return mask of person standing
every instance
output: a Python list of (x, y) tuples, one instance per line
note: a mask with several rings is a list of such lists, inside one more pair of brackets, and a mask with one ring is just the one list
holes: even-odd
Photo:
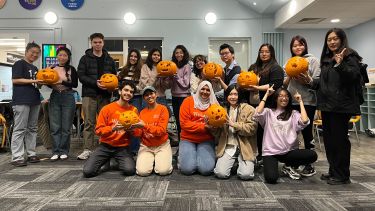
[(71, 57), (71, 52), (67, 47), (62, 47), (57, 50), (57, 55), (58, 65), (53, 68), (59, 74), (59, 81), (55, 84), (51, 85), (52, 91), (50, 96), (48, 110), (49, 108), (49, 115), (50, 131), (52, 138), (52, 154), (51, 161), (56, 161), (59, 159), (64, 160), (68, 158), (70, 146), (70, 136), (76, 107), (74, 93), (76, 92), (71, 88), (76, 88), (78, 85), (78, 78), (76, 70), (73, 66), (70, 65)]
[(321, 70), (320, 79), (313, 79), (309, 76), (309, 84), (311, 84), (312, 88), (317, 89), (317, 109), (321, 110), (324, 144), (329, 167), (328, 173), (322, 174), (321, 179), (326, 180), (328, 184), (333, 185), (347, 184), (351, 183), (350, 178), (350, 162), (351, 144), (348, 135), (348, 123), (352, 115), (360, 115), (360, 104), (358, 95), (362, 95), (360, 84), (361, 79), (359, 61), (363, 60), (358, 53), (349, 47), (346, 34), (341, 28), (335, 28), (328, 30), (325, 36), (323, 49), (320, 61)]
[[(308, 75), (314, 79), (318, 79), (320, 75), (320, 65), (318, 59), (311, 54), (308, 53), (308, 46), (305, 38), (301, 36), (297, 35), (292, 38), (290, 45), (291, 57), (298, 56), (305, 58), (308, 62), (308, 69), (306, 74), (304, 73), (299, 74), (297, 77), (292, 77), (286, 76), (284, 80), (284, 84), (287, 88), (290, 93), (294, 93), (297, 92), (301, 94), (305, 109), (309, 118), (309, 119), (313, 120), (315, 115), (316, 107), (316, 93), (308, 84)], [(305, 127), (302, 131), (305, 149), (314, 149), (313, 129), (313, 125), (312, 120), (309, 125)], [(306, 165), (301, 172), (298, 172), (303, 176), (312, 176), (316, 174), (315, 168), (311, 165)], [(300, 107), (294, 98), (292, 101), (294, 111), (295, 110), (300, 111)]]
[(37, 125), (41, 99), (41, 95), (37, 86), (43, 82), (36, 80), (36, 75), (38, 68), (32, 64), (39, 58), (41, 50), (40, 46), (33, 42), (27, 44), (24, 58), (14, 63), (12, 70), (13, 96), (12, 97), (12, 106), (14, 118), (14, 126), (11, 141), (11, 151), (12, 153), (11, 164), (17, 167), (25, 166), (28, 164), (25, 160), (25, 149), (26, 151), (27, 160), (31, 163), (36, 163), (40, 161), (36, 154), (35, 147), (36, 149)]
[(82, 84), (82, 108), (84, 116), (84, 129), (83, 134), (84, 144), (83, 151), (77, 158), (82, 160), (86, 160), (97, 145), (95, 138), (94, 128), (96, 123), (96, 117), (102, 107), (110, 102), (111, 94), (100, 82), (100, 77), (106, 73), (116, 74), (117, 72), (114, 60), (111, 57), (105, 49), (103, 49), (104, 45), (104, 36), (100, 33), (95, 33), (90, 35), (90, 39), (92, 48), (86, 50), (85, 55), (80, 58), (77, 72), (79, 80)]
[(220, 77), (216, 77), (216, 78), (220, 83), (222, 88), (225, 90), (229, 85), (237, 83), (237, 79), (239, 75), (241, 72), (241, 68), (238, 64), (235, 59), (235, 54), (234, 49), (231, 45), (227, 44), (222, 44), (219, 49), (220, 56), (222, 61), (225, 63), (224, 72), (224, 80)]

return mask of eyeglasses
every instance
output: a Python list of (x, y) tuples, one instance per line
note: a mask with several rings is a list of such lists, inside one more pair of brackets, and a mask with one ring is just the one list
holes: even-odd
[(278, 95), (278, 99), (279, 98), (289, 99), (289, 96), (287, 95)]
[(232, 52), (226, 51), (228, 52), (224, 52), (220, 53), (220, 56), (224, 56), (230, 54)]

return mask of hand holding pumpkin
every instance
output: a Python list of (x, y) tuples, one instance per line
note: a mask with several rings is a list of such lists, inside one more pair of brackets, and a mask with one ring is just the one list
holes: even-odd
[(292, 76), (293, 80), (295, 80), (299, 83), (304, 85), (309, 84), (311, 77), (306, 73), (301, 73), (297, 75), (298, 76), (293, 77)]

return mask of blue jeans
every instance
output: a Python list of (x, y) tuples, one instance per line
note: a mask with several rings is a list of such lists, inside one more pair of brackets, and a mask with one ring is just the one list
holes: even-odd
[(52, 153), (57, 155), (61, 155), (63, 154), (68, 155), (70, 147), (70, 138), (71, 130), (75, 113), (75, 107), (76, 109), (75, 102), (74, 93), (70, 92), (60, 93), (54, 90), (51, 94), (49, 102), (49, 116), (50, 130), (53, 143), (52, 148)]
[(202, 143), (193, 143), (185, 140), (181, 140), (179, 144), (179, 166), (181, 173), (186, 175), (190, 175), (197, 171), (203, 175), (209, 175), (212, 173), (215, 166), (215, 161), (216, 159), (214, 145), (214, 141), (206, 141)]

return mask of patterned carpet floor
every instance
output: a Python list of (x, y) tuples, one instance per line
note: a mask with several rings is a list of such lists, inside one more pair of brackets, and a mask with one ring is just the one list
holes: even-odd
[(72, 153), (70, 158), (65, 161), (50, 162), (48, 158), (51, 153), (42, 146), (38, 146), (38, 154), (44, 159), (39, 163), (17, 168), (11, 165), (9, 152), (0, 154), (0, 210), (151, 210), (172, 210), (176, 211), (189, 210), (317, 210), (375, 210), (375, 146), (375, 140), (361, 135), (361, 146), (353, 140), (352, 149), (351, 178), (352, 184), (347, 185), (333, 186), (328, 185), (319, 179), (321, 173), (327, 172), (327, 165), (323, 151), (318, 148), (319, 160), (314, 164), (318, 173), (314, 176), (300, 180), (293, 180), (287, 177), (281, 177), (276, 185), (265, 184), (261, 170), (257, 171), (254, 181), (239, 181), (235, 175), (227, 180), (220, 180), (212, 176), (184, 176), (175, 169), (171, 175), (165, 176), (152, 175), (148, 177), (141, 177), (137, 176), (125, 177), (117, 171), (106, 172), (94, 178), (88, 179), (82, 177), (82, 168), (84, 161), (75, 160), (82, 140), (72, 139)]

